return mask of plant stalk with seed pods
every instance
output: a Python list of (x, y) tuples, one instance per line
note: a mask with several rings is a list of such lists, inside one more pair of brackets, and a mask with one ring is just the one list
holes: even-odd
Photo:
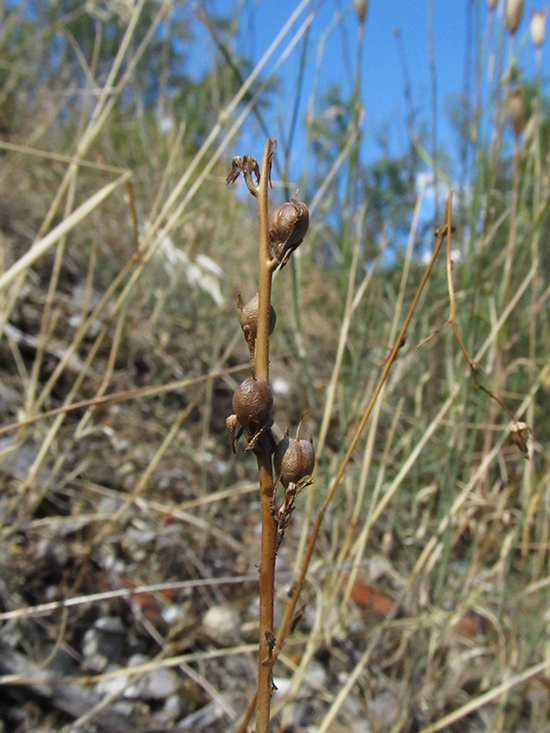
[[(298, 440), (289, 442), (288, 433), (279, 445), (276, 461), (277, 481), (273, 478), (273, 456), (276, 446), (271, 430), (272, 423), (273, 398), (269, 384), (269, 338), (275, 326), (276, 318), (271, 302), (272, 277), (275, 270), (283, 268), (304, 238), (309, 224), (309, 213), (306, 205), (295, 198), (274, 209), (270, 220), (268, 214), (268, 187), (276, 141), (267, 138), (261, 168), (255, 159), (248, 155), (234, 157), (226, 183), (234, 183), (241, 174), (249, 191), (256, 198), (259, 224), (259, 271), (258, 292), (245, 306), (238, 296), (239, 319), (253, 364), (253, 374), (237, 388), (233, 398), (233, 414), (226, 420), (233, 452), (242, 431), (246, 432), (247, 450), (255, 453), (258, 466), (262, 520), (260, 571), (259, 659), (258, 674), (256, 733), (268, 733), (273, 683), (272, 679), (273, 651), (276, 641), (273, 631), (273, 609), (276, 554), (294, 507), (294, 499), (301, 488), (310, 482), (314, 464), (314, 455), (311, 442)], [(279, 479), (284, 489), (284, 496), (280, 506), (276, 504), (275, 489)]]

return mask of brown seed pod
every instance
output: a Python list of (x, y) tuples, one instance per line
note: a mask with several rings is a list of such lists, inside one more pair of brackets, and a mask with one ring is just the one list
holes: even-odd
[(522, 18), (524, 5), (524, 0), (506, 0), (505, 11), (505, 27), (512, 35), (515, 34), (519, 27)]
[(358, 17), (359, 23), (364, 24), (368, 8), (368, 4), (369, 4), (368, 0), (353, 0), (354, 7)]
[(239, 422), (245, 429), (249, 435), (254, 435), (260, 430), (271, 424), (271, 415), (273, 407), (273, 396), (271, 390), (264, 380), (258, 377), (250, 377), (240, 384), (234, 394), (232, 403), (234, 412)]
[(315, 466), (315, 456), (312, 441), (305, 440), (293, 439), (287, 436), (278, 443), (274, 457), (274, 465), (276, 474), (279, 478), (283, 487), (287, 488), (290, 482), (297, 484), (304, 477), (312, 474)]
[(269, 233), (271, 241), (275, 242), (288, 247), (296, 247), (302, 242), (307, 232), (309, 225), (309, 212), (307, 207), (304, 202), (299, 202), (295, 196), (290, 202), (286, 202), (275, 209), (272, 213), (270, 221), (270, 229)]
[(545, 31), (547, 8), (544, 8), (538, 11), (531, 10), (531, 17), (530, 30), (532, 41), (536, 48), (540, 48), (544, 41), (545, 35)]
[(520, 87), (516, 87), (510, 94), (507, 101), (507, 108), (508, 114), (515, 136), (519, 137), (526, 127), (528, 120), (528, 113), (525, 101)]
[[(238, 296), (237, 305), (239, 312), (239, 316), (240, 324), (247, 342), (249, 346), (252, 359), (254, 355), (254, 350), (257, 333), (259, 296), (257, 294), (247, 303), (243, 306), (240, 294)], [(276, 324), (276, 312), (272, 305), (270, 305), (270, 316), (269, 333), (272, 334)]]

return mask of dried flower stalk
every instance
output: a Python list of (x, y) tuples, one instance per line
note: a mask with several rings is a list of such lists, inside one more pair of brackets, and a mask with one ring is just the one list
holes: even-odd
[(283, 268), (306, 234), (309, 222), (309, 213), (306, 205), (294, 198), (274, 210), (270, 223), (268, 215), (268, 188), (276, 141), (267, 138), (261, 168), (255, 159), (248, 155), (234, 157), (226, 183), (234, 183), (241, 174), (249, 191), (256, 198), (259, 228), (259, 272), (258, 293), (244, 307), (239, 295), (238, 302), (239, 318), (254, 366), (252, 377), (244, 381), (236, 391), (233, 400), (234, 414), (227, 418), (227, 426), (233, 451), (241, 434), (246, 431), (247, 450), (255, 452), (258, 467), (262, 522), (260, 570), (259, 656), (257, 698), (256, 733), (269, 733), (271, 695), (273, 689), (272, 672), (276, 639), (273, 632), (273, 620), (275, 565), (277, 551), (291, 517), (295, 498), (299, 491), (313, 479), (304, 472), (313, 470), (313, 461), (304, 461), (300, 476), (293, 482), (282, 482), (284, 495), (280, 508), (276, 504), (272, 460), (276, 445), (271, 431), (273, 398), (269, 385), (269, 337), (275, 326), (276, 316), (271, 304), (272, 277), (275, 270)]

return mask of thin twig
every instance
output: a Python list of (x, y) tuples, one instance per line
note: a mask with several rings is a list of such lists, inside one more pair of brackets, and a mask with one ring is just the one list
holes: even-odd
[[(265, 433), (259, 442), (256, 452), (259, 473), (262, 526), (260, 572), (259, 653), (256, 733), (268, 733), (272, 690), (273, 618), (276, 549), (276, 525), (272, 510), (272, 502), (274, 489), (272, 470), (272, 450), (270, 437)], [(268, 138), (265, 145), (261, 169), (261, 175), (257, 193), (257, 200), (259, 231), (259, 246), (258, 323), (256, 345), (256, 374), (269, 384), (269, 342), (271, 287), (273, 270), (270, 264), (268, 233), (268, 192), (271, 164), (275, 142)]]
[(450, 222), (448, 222), (447, 237), (447, 248), (446, 265), (448, 286), (450, 305), (450, 314), (447, 323), (450, 323), (455, 337), (460, 347), (469, 366), (475, 388), (484, 392), (498, 404), (503, 409), (504, 409), (518, 427), (518, 420), (514, 414), (502, 400), (482, 384), (479, 381), (477, 377), (477, 371), (481, 366), (472, 359), (461, 337), (456, 324), (456, 302), (452, 275), (453, 263), (451, 257), (451, 229)]
[(0, 435), (26, 427), (38, 421), (62, 414), (95, 406), (141, 398), (150, 397), (184, 388), (210, 380), (215, 379), (231, 374), (249, 369), (251, 364), (247, 363), (220, 370), (215, 370), (207, 374), (158, 386), (148, 386), (114, 393), (62, 406), (0, 428)]

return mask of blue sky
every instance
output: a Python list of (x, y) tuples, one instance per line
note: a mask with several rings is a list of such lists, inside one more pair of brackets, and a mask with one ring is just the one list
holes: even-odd
[[(391, 152), (397, 154), (407, 147), (408, 135), (406, 125), (407, 108), (404, 96), (404, 78), (394, 31), (399, 26), (409, 71), (412, 95), (417, 113), (416, 123), (432, 127), (432, 85), (428, 54), (428, 14), (432, 6), (433, 48), (437, 80), (438, 137), (452, 156), (457, 140), (445, 115), (445, 104), (450, 95), (461, 93), (464, 84), (467, 41), (467, 12), (470, 7), (471, 28), (482, 38), (487, 28), (488, 10), (486, 0), (411, 0), (370, 0), (362, 56), (362, 99), (365, 106), (362, 155), (367, 159), (374, 159), (380, 152), (375, 137), (383, 132), (391, 140)], [(299, 117), (303, 121), (314, 84), (316, 65), (322, 37), (327, 36), (320, 68), (319, 96), (334, 82), (339, 82), (345, 95), (351, 92), (357, 51), (358, 21), (352, 3), (338, 0), (319, 0), (313, 2), (314, 16), (311, 24), (304, 80), (304, 96)], [(242, 53), (257, 62), (298, 5), (300, 0), (212, 0), (206, 6), (223, 15), (237, 13), (240, 19), (239, 46)], [(523, 20), (516, 38), (516, 48), (523, 48), (518, 61), (528, 77), (536, 72), (535, 52), (529, 36), (530, 10), (542, 8), (542, 1), (526, 2)], [(274, 108), (281, 111), (288, 102), (290, 114), (298, 71), (301, 48), (300, 42), (277, 73), (284, 81)], [(500, 1), (491, 23), (491, 49), (501, 36), (504, 0)], [(204, 53), (208, 56), (215, 51), (211, 40), (204, 37)], [(300, 26), (308, 12), (304, 8), (288, 37)], [(542, 68), (547, 62), (547, 50), (542, 48)], [(278, 56), (278, 51), (265, 69), (270, 70)], [(484, 79), (488, 76), (486, 63)]]

